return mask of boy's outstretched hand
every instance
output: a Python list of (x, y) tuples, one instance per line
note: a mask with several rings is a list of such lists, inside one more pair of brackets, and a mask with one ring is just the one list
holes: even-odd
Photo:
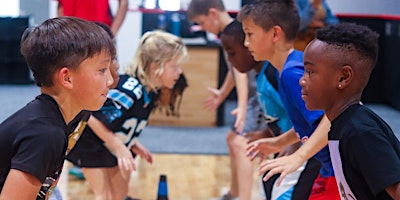
[(246, 108), (242, 108), (238, 107), (231, 111), (231, 115), (237, 116), (236, 117), (236, 121), (235, 119), (234, 127), (237, 133), (242, 133), (245, 124), (246, 116)]
[(109, 143), (105, 145), (115, 157), (117, 157), (118, 166), (120, 170), (121, 174), (123, 178), (128, 178), (131, 172), (132, 172), (136, 169), (135, 160), (130, 150), (125, 145), (122, 141), (115, 137), (115, 138), (112, 143)]
[(206, 110), (213, 111), (217, 109), (224, 100), (224, 96), (223, 98), (221, 91), (219, 89), (211, 88), (207, 88), (207, 89), (211, 94), (211, 96), (207, 98), (204, 102), (204, 107)]
[(260, 157), (260, 163), (265, 159), (271, 154), (279, 152), (281, 149), (277, 142), (277, 138), (276, 137), (273, 137), (269, 138), (265, 138), (254, 141), (248, 144), (246, 148), (247, 151), (246, 156), (250, 157), (250, 160), (253, 161), (256, 157)]
[(109, 148), (112, 153), (116, 156), (118, 161), (118, 165), (120, 169), (126, 171), (131, 172), (135, 170), (136, 170), (135, 160), (134, 159), (131, 152), (130, 151), (121, 141), (120, 144), (121, 145), (115, 145), (115, 147), (113, 148)]
[(263, 177), (263, 181), (266, 181), (274, 175), (277, 174), (281, 173), (276, 183), (278, 187), (279, 186), (284, 178), (289, 174), (297, 170), (304, 162), (304, 160), (299, 156), (295, 153), (293, 155), (280, 157), (275, 159), (267, 160), (259, 166), (259, 175), (263, 175), (265, 172), (270, 171)]
[(135, 161), (133, 156), (131, 152), (127, 146), (119, 139), (117, 137), (113, 137), (108, 143), (105, 143), (106, 148), (117, 158), (118, 166), (122, 173), (124, 177), (132, 172), (137, 169), (136, 168)]

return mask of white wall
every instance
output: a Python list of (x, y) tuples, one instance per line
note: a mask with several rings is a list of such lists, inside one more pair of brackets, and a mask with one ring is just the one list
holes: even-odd
[(128, 12), (128, 13), (125, 20), (123, 25), (117, 35), (117, 47), (118, 61), (120, 65), (120, 71), (121, 69), (129, 64), (135, 54), (141, 35), (142, 19), (142, 14), (138, 12)]
[(10, 0), (13, 1), (19, 1), (20, 8), (20, 12), (19, 12), (21, 16), (30, 16), (30, 23), (33, 25), (38, 24), (47, 19), (48, 19), (49, 15), (48, 11), (49, 9), (49, 3), (48, 1), (38, 0)]
[[(140, 1), (138, 0), (129, 0), (129, 10), (123, 23), (117, 35), (117, 51), (118, 61), (120, 65), (120, 71), (122, 71), (122, 68), (128, 65), (131, 61), (135, 53), (141, 36), (142, 18), (142, 14), (137, 11)], [(115, 13), (117, 8), (118, 0), (111, 1), (111, 8)]]
[(241, 2), (243, 1), (239, 0), (223, 0), (224, 4), (226, 8), (226, 10), (231, 11), (239, 10), (241, 6)]
[(19, 7), (21, 6), (19, 4), (20, 2), (16, 0), (0, 0), (0, 17), (10, 17), (8, 16), (14, 17), (18, 16), (20, 13)]
[(400, 0), (328, 0), (327, 2), (334, 13), (343, 14), (375, 14), (400, 15)]

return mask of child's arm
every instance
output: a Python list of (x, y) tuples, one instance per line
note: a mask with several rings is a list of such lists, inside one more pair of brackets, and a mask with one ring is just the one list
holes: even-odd
[(233, 72), (235, 77), (235, 83), (237, 94), (237, 100), (238, 104), (237, 108), (232, 111), (231, 113), (232, 115), (236, 115), (236, 120), (234, 126), (237, 132), (241, 133), (244, 127), (246, 118), (246, 114), (248, 98), (248, 78), (246, 73), (241, 73), (235, 68), (233, 68)]
[(298, 136), (296, 132), (295, 132), (293, 128), (292, 128), (285, 133), (284, 133), (276, 137), (266, 138), (261, 139), (251, 142), (246, 148), (247, 152), (246, 154), (248, 157), (249, 155), (251, 160), (253, 160), (257, 157), (261, 157), (261, 161), (263, 161), (268, 155), (279, 152), (280, 151), (285, 147), (300, 141)]
[(58, 1), (57, 12), (57, 17), (61, 17), (64, 16), (63, 7), (61, 3), (61, 2)]
[(42, 184), (39, 180), (39, 179), (32, 175), (28, 173), (15, 169), (11, 169), (5, 181), (5, 183), (2, 190), (0, 194), (0, 199), (36, 199), (37, 196)]
[(145, 159), (148, 163), (152, 164), (153, 160), (153, 158), (151, 152), (145, 147), (136, 139), (135, 145), (132, 147), (132, 151), (136, 154), (140, 156), (141, 158)]
[(223, 83), (220, 88), (221, 89), (208, 88), (209, 92), (213, 95), (211, 97), (207, 98), (204, 102), (204, 107), (208, 110), (212, 110), (212, 111), (218, 108), (221, 103), (222, 103), (232, 90), (234, 86), (234, 82), (233, 79), (232, 74), (229, 70), (226, 75)]
[(111, 30), (114, 35), (115, 36), (116, 36), (118, 31), (122, 24), (125, 18), (126, 14), (128, 10), (128, 0), (119, 0), (119, 3), (117, 11), (113, 19), (112, 25), (111, 26)]
[(269, 171), (263, 179), (265, 181), (267, 180), (275, 174), (282, 173), (277, 181), (277, 185), (279, 186), (281, 182), (286, 175), (291, 173), (297, 170), (304, 162), (312, 157), (324, 147), (328, 144), (328, 134), (330, 127), (330, 122), (326, 116), (324, 115), (317, 127), (309, 138), (296, 152), (289, 156), (282, 157), (275, 159), (266, 161), (260, 166), (259, 170), (260, 174), (264, 174), (265, 172)]
[(88, 120), (88, 124), (95, 134), (104, 142), (106, 147), (116, 156), (118, 160), (118, 164), (119, 168), (128, 171), (132, 171), (136, 169), (135, 163), (132, 154), (128, 148), (123, 144), (121, 140), (116, 137), (114, 133), (110, 130), (99, 120), (92, 115)]

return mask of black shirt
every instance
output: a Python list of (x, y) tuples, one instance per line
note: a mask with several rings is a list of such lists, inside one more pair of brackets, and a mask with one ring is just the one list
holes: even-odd
[(66, 125), (57, 103), (49, 95), (41, 94), (34, 100), (29, 103), (24, 107), (12, 115), (0, 124), (0, 190), (1, 192), (10, 169), (16, 169), (31, 174), (40, 180), (43, 185), (38, 195), (38, 199), (44, 199), (47, 194), (49, 189), (54, 188), (61, 173), (67, 147), (67, 140), (69, 133), (73, 132), (78, 122), (89, 116), (86, 112), (82, 112), (71, 122), (69, 126)]
[(378, 200), (392, 199), (384, 189), (400, 181), (400, 143), (388, 125), (378, 116), (368, 108), (358, 104), (356, 104), (349, 107), (335, 119), (332, 122), (331, 129), (329, 133), (329, 148), (339, 191), (343, 199), (355, 199), (363, 200), (374, 199)]

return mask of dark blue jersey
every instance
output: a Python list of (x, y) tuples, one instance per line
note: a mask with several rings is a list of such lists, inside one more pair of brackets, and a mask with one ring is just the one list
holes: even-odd
[(134, 137), (138, 137), (141, 132), (146, 125), (149, 116), (154, 106), (152, 101), (144, 86), (140, 83), (138, 79), (125, 75), (121, 75), (120, 80), (116, 88), (109, 91), (107, 100), (103, 106), (99, 111), (93, 113), (93, 115), (112, 131), (130, 148), (132, 145), (132, 141)]
[[(98, 119), (119, 138), (123, 141), (126, 146), (130, 149), (134, 143), (134, 138), (139, 136), (144, 127), (147, 125), (147, 121), (150, 114), (154, 107), (153, 101), (156, 96), (156, 94), (152, 92), (149, 94), (137, 78), (131, 77), (127, 75), (120, 75), (119, 81), (115, 89), (110, 90), (108, 94), (108, 99), (100, 110), (92, 113), (92, 115)], [(74, 148), (67, 157), (68, 160), (81, 167), (112, 167), (117, 165), (117, 161), (115, 157), (104, 145), (103, 141), (88, 127), (87, 127)]]

